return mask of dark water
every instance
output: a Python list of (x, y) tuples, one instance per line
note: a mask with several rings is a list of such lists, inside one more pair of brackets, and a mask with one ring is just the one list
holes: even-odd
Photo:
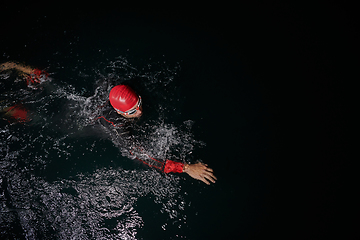
[[(219, 43), (213, 35), (194, 26), (161, 20), (156, 17), (129, 12), (113, 11), (88, 14), (81, 10), (79, 14), (68, 15), (43, 13), (30, 20), (32, 24), (24, 22), (24, 33), (14, 32), (20, 39), (2, 49), (1, 62), (14, 60), (45, 69), (51, 74), (51, 82), (44, 84), (42, 90), (33, 90), (18, 86), (4, 87), (1, 91), (2, 109), (19, 100), (32, 114), (32, 121), (24, 124), (13, 124), (3, 121), (1, 127), (0, 204), (0, 238), (7, 239), (229, 239), (234, 237), (240, 239), (253, 235), (261, 227), (268, 210), (266, 202), (270, 193), (269, 166), (266, 155), (269, 144), (268, 115), (258, 88), (247, 75), (239, 59), (233, 55), (227, 46)], [(100, 106), (106, 102), (110, 87), (120, 83), (130, 83), (142, 96), (144, 103), (144, 115), (136, 124), (139, 142), (159, 157), (175, 158), (193, 162), (201, 160), (213, 168), (218, 179), (216, 184), (208, 186), (183, 174), (164, 174), (144, 166), (132, 159), (104, 132), (89, 130)], [(1, 82), (17, 81), (14, 72), (1, 75)]]

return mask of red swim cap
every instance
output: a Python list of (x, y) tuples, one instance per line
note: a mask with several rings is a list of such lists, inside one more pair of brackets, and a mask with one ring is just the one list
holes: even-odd
[(121, 112), (125, 112), (129, 110), (134, 107), (139, 100), (138, 96), (133, 89), (126, 85), (118, 85), (114, 87), (113, 87), (110, 92), (109, 97), (110, 102), (114, 109)]

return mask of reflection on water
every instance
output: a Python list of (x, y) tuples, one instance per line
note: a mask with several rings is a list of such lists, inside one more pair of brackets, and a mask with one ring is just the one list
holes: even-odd
[[(175, 177), (170, 175), (165, 177), (155, 171), (127, 171), (120, 168), (115, 170), (105, 169), (99, 169), (95, 173), (87, 175), (78, 175), (76, 180), (63, 179), (53, 182), (48, 182), (31, 174), (17, 173), (6, 179), (2, 178), (2, 184), (4, 188), (2, 194), (2, 210), (1, 215), (2, 225), (14, 225), (14, 221), (18, 221), (24, 233), (30, 239), (37, 239), (44, 237), (51, 239), (54, 235), (61, 239), (131, 239), (135, 237), (137, 230), (143, 226), (143, 220), (134, 206), (138, 198), (152, 194), (158, 202), (173, 198), (179, 192), (178, 181)], [(163, 205), (163, 211), (171, 215), (178, 214), (179, 208), (170, 202)]]
[[(1, 122), (0, 134), (0, 202), (1, 206), (0, 219), (0, 238), (52, 239), (135, 239), (137, 233), (145, 224), (136, 204), (140, 198), (150, 198), (159, 208), (161, 214), (167, 216), (161, 226), (164, 231), (169, 223), (180, 226), (187, 221), (184, 210), (188, 204), (182, 194), (180, 184), (180, 175), (170, 174), (166, 175), (155, 170), (134, 164), (125, 168), (121, 162), (130, 161), (129, 147), (141, 143), (147, 154), (160, 158), (178, 158), (188, 161), (194, 148), (204, 145), (201, 141), (196, 141), (191, 133), (193, 121), (189, 120), (178, 123), (168, 123), (164, 116), (174, 113), (179, 101), (178, 94), (179, 90), (173, 82), (180, 69), (179, 65), (171, 67), (153, 61), (140, 69), (133, 66), (123, 57), (119, 57), (113, 61), (109, 61), (105, 70), (96, 70), (96, 80), (92, 92), (88, 89), (79, 90), (55, 77), (51, 83), (45, 83), (41, 89), (34, 90), (19, 87), (13, 73), (1, 74), (1, 81), (9, 85), (1, 93), (1, 109), (5, 108), (16, 102), (21, 102), (32, 115), (32, 121), (23, 123)], [(144, 109), (149, 108), (148, 116), (132, 124), (135, 134), (127, 144), (115, 131), (100, 131), (95, 120), (101, 113), (101, 106), (107, 103), (108, 93), (112, 86), (128, 81), (137, 85), (138, 89), (148, 102), (144, 104)], [(77, 77), (88, 79), (88, 75), (79, 70)], [(105, 166), (107, 162), (117, 162), (112, 166)], [(93, 166), (84, 170), (86, 165)]]

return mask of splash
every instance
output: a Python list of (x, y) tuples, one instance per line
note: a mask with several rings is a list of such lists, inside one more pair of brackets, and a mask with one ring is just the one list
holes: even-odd
[[(20, 225), (28, 239), (74, 239), (135, 239), (137, 231), (145, 223), (136, 208), (136, 202), (138, 198), (150, 195), (160, 199), (171, 199), (179, 192), (174, 176), (160, 176), (160, 173), (153, 171), (128, 171), (121, 169), (100, 169), (90, 175), (78, 175), (76, 180), (63, 179), (51, 183), (32, 175), (26, 179), (23, 174), (16, 174), (6, 180), (6, 195), (12, 199), (2, 199), (4, 202), (1, 214), (2, 224), (8, 219), (18, 219)], [(179, 211), (175, 204), (167, 204), (162, 211), (173, 215)]]
[[(84, 171), (79, 167), (65, 175), (57, 175), (52, 166), (74, 166), (84, 161), (84, 151), (99, 156), (106, 153), (106, 157), (112, 162), (119, 161), (120, 155), (132, 158), (128, 150), (141, 143), (145, 153), (158, 158), (179, 159), (187, 162), (191, 159), (193, 150), (204, 145), (201, 141), (196, 140), (191, 132), (193, 121), (189, 120), (178, 123), (168, 123), (164, 117), (173, 107), (172, 103), (177, 101), (175, 94), (178, 90), (174, 82), (180, 69), (179, 63), (174, 68), (159, 62), (151, 62), (141, 67), (133, 67), (125, 57), (119, 57), (102, 68), (93, 70), (96, 74), (92, 92), (79, 90), (56, 79), (44, 86), (42, 91), (26, 89), (15, 91), (11, 90), (1, 93), (1, 107), (6, 107), (17, 98), (35, 114), (32, 121), (23, 125), (5, 123), (0, 126), (0, 187), (0, 201), (2, 205), (0, 215), (0, 237), (8, 238), (47, 239), (135, 239), (139, 231), (146, 224), (137, 204), (139, 200), (144, 198), (159, 206), (160, 212), (167, 219), (158, 227), (166, 230), (169, 223), (180, 226), (186, 223), (186, 215), (184, 211), (187, 205), (181, 189), (181, 176), (172, 174), (165, 175), (153, 169), (133, 165), (133, 170), (127, 170), (121, 166), (109, 167), (99, 167)], [(103, 106), (107, 104), (108, 91), (116, 84), (131, 82), (135, 78), (144, 96), (151, 95), (151, 103), (155, 105), (153, 117), (144, 122), (134, 122), (131, 126), (135, 134), (125, 140), (118, 131), (102, 129), (102, 135), (97, 131), (89, 131), (97, 127), (96, 117), (102, 114)], [(112, 144), (113, 148), (101, 145), (100, 138)], [(90, 78), (80, 70), (77, 78)], [(1, 75), (2, 80), (9, 81), (12, 77), (8, 75)], [(50, 179), (49, 175), (56, 175)]]

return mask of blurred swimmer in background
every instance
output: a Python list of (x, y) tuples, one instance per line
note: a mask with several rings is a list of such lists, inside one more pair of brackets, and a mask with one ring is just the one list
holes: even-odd
[[(15, 71), (27, 88), (35, 90), (39, 88), (40, 84), (49, 80), (49, 75), (46, 71), (35, 68), (22, 64), (10, 61), (0, 64), (0, 73), (5, 72), (11, 71)], [(0, 110), (2, 118), (10, 123), (23, 123), (31, 121), (30, 115), (28, 111), (20, 101), (20, 103), (15, 100), (9, 103), (9, 99), (3, 99), (0, 101), (6, 105), (1, 104), (3, 108)], [(6, 86), (5, 89), (1, 89), (1, 91), (6, 91)], [(0, 79), (3, 81), (5, 79)]]

